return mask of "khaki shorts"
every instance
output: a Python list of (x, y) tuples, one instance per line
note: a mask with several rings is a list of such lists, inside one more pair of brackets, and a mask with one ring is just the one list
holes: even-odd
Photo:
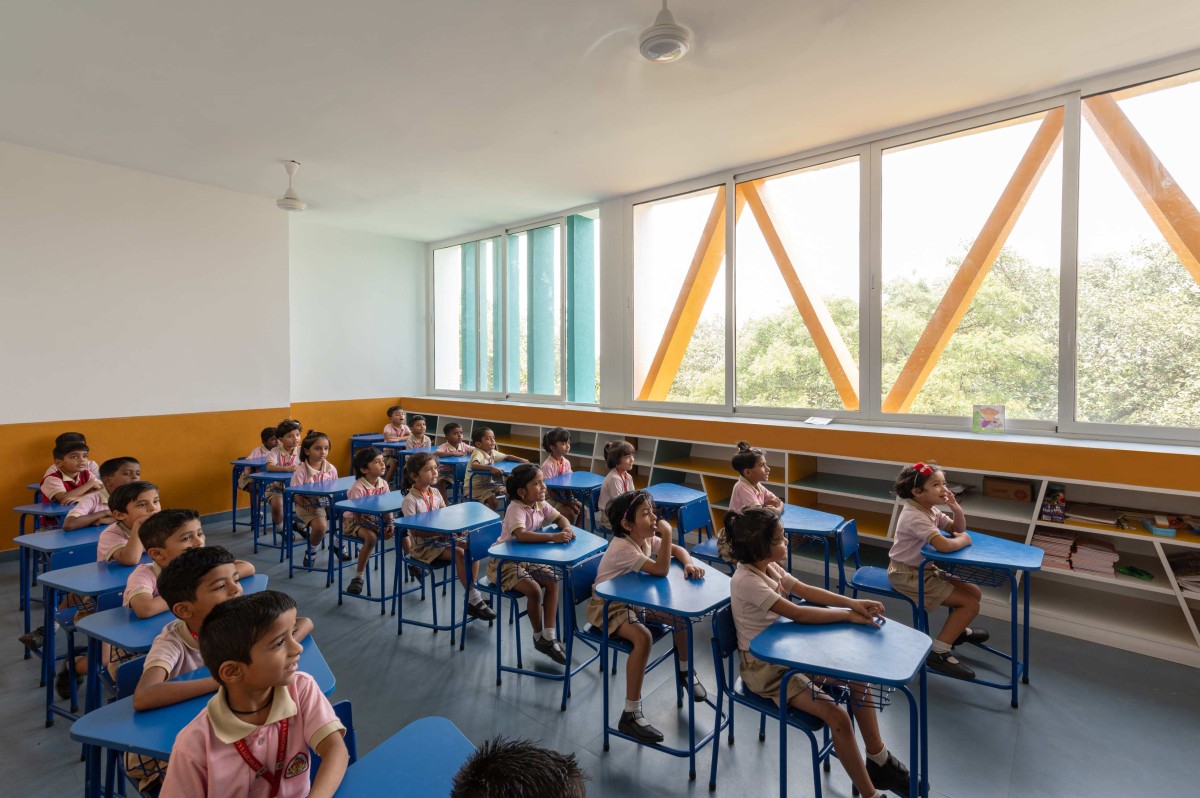
[(379, 525), (379, 517), (370, 515), (364, 516), (349, 512), (343, 520), (343, 536), (361, 539), (364, 532), (373, 534), (377, 537), (382, 537)]
[(604, 599), (594, 596), (589, 601), (587, 612), (587, 622), (598, 631), (602, 629), (602, 624), (607, 620), (609, 636), (616, 636), (618, 630), (627, 623), (640, 623), (644, 624), (648, 621), (665, 625), (677, 631), (686, 628), (686, 623), (679, 617), (653, 611), (635, 608), (623, 603), (614, 601), (609, 604), (607, 618), (604, 618)]
[(305, 526), (311, 524), (316, 518), (326, 518), (326, 511), (316, 502), (311, 503), (298, 499), (294, 503), (294, 516)]
[[(740, 675), (747, 689), (759, 696), (770, 699), (778, 706), (780, 685), (783, 676), (789, 669), (783, 666), (765, 662), (758, 659), (748, 652), (739, 650)], [(789, 703), (796, 697), (810, 690), (811, 681), (805, 674), (794, 674), (789, 681), (787, 687), (787, 698)]]
[(443, 536), (436, 535), (428, 537), (413, 535), (411, 539), (412, 543), (408, 556), (413, 559), (429, 564), (441, 558), (443, 553), (448, 551), (449, 547), (447, 539)]
[[(954, 585), (949, 579), (945, 572), (930, 564), (925, 566), (924, 577), (924, 609), (928, 612), (940, 606), (953, 592)], [(887, 572), (892, 588), (911, 599), (914, 603), (918, 603), (919, 591), (919, 568), (907, 564), (891, 561)]]
[[(489, 559), (487, 574), (489, 582), (494, 585), (499, 583), (501, 591), (508, 592), (516, 590), (517, 583), (524, 579), (531, 579), (541, 584), (558, 581), (558, 575), (552, 567), (542, 565), (508, 560), (501, 561), (494, 559)], [(498, 582), (497, 577), (498, 569), (502, 574), (502, 580)], [(503, 569), (498, 568), (503, 563)]]

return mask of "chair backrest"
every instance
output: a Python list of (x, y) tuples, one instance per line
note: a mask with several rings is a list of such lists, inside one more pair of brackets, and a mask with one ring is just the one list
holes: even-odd
[(55, 570), (96, 561), (96, 547), (95, 543), (74, 548), (65, 549), (53, 552), (50, 556), (50, 563), (47, 570)]
[[(354, 728), (352, 706), (350, 700), (344, 700), (332, 705), (338, 719), (346, 729), (343, 739), (349, 754), (349, 764), (354, 764), (357, 760), (356, 732)], [(321, 758), (310, 748), (312, 765), (310, 769), (310, 783), (314, 781), (321, 763)]]
[(145, 663), (145, 656), (122, 662), (117, 668), (115, 681), (118, 699), (129, 697), (134, 693), (136, 686), (142, 675)]
[(574, 566), (572, 570), (572, 597), (574, 604), (578, 605), (591, 598), (601, 556), (596, 556)]
[(856, 521), (852, 519), (847, 519), (836, 529), (836, 534), (839, 556), (839, 560), (843, 562), (852, 557), (854, 558), (855, 566), (858, 567), (858, 559), (859, 545)]
[(680, 538), (688, 533), (702, 528), (706, 530), (711, 538), (713, 531), (712, 520), (709, 507), (707, 502), (694, 502), (683, 507), (680, 512), (679, 523)]
[(503, 526), (500, 521), (496, 521), (472, 530), (469, 535), (469, 547), (472, 560), (478, 562), (488, 557), (488, 548), (498, 540)]
[(712, 633), (717, 652), (722, 660), (732, 655), (737, 649), (737, 634), (730, 606), (725, 606), (715, 613), (712, 623)]

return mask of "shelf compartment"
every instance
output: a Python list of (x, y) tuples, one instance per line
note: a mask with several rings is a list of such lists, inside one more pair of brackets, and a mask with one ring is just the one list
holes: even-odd
[(682, 471), (686, 471), (734, 479), (738, 476), (733, 472), (729, 462), (715, 459), (688, 456), (657, 463), (656, 467)]
[(1116, 566), (1133, 566), (1150, 573), (1155, 577), (1151, 582), (1118, 573), (1112, 578), (1078, 571), (1044, 567), (1035, 578), (1040, 579), (1044, 577), (1053, 581), (1072, 582), (1085, 581), (1122, 589), (1122, 592), (1135, 591), (1175, 596), (1159, 559), (1155, 556), (1140, 555), (1121, 551)]
[(976, 491), (971, 491), (958, 499), (968, 519), (968, 526), (972, 516), (1012, 522), (1027, 525), (1034, 519), (1034, 504), (1030, 502), (1023, 502), (986, 496)]
[(895, 498), (891, 495), (892, 482), (887, 480), (827, 473), (816, 473), (793, 481), (790, 487), (828, 495), (837, 495), (882, 502), (892, 504)]
[(835, 505), (818, 503), (812, 507), (814, 509), (856, 520), (859, 534), (863, 537), (886, 540), (891, 517), (889, 513), (870, 511)]
[(1111, 536), (1144, 541), (1155, 541), (1163, 544), (1195, 548), (1200, 548), (1200, 536), (1187, 534), (1172, 538), (1153, 535), (1145, 530), (1133, 528), (1129, 529), (1121, 529), (1111, 525), (1077, 521), (1066, 523), (1057, 523), (1038, 519), (1037, 524), (1041, 526), (1085, 533), (1093, 533)]

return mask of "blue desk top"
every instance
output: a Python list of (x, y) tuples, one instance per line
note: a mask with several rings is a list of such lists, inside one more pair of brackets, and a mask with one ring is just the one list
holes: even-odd
[(65, 517), (73, 506), (70, 504), (61, 504), (55, 503), (43, 502), (17, 506), (13, 508), (14, 512), (26, 515), (45, 517)]
[(760, 660), (788, 667), (798, 667), (808, 672), (895, 686), (908, 683), (923, 665), (931, 647), (931, 640), (927, 635), (891, 619), (880, 628), (846, 622), (833, 624), (799, 624), (786, 619), (779, 619), (751, 641), (750, 652)]
[(94, 562), (50, 571), (38, 576), (38, 584), (84, 596), (96, 596), (123, 590), (130, 575), (137, 566), (127, 566), (109, 562)]
[(360, 759), (348, 769), (334, 798), (391, 798), (399, 794), (437, 798), (450, 795), (453, 777), (462, 765), (477, 749), (452, 722), (442, 717), (428, 717), (412, 722)]
[(35, 551), (49, 553), (78, 547), (96, 544), (105, 525), (97, 525), (70, 531), (57, 529), (31, 533), (14, 538), (15, 545)]
[[(206, 705), (211, 696), (200, 696), (182, 703), (143, 712), (134, 711), (131, 697), (103, 706), (83, 716), (71, 726), (71, 735), (76, 741), (98, 745), (120, 751), (132, 752), (164, 759), (168, 758), (176, 736)], [(299, 662), (299, 669), (311, 675), (327, 696), (336, 688), (336, 681), (314, 640), (310, 637), (303, 642), (304, 649)], [(207, 669), (202, 668), (179, 678), (184, 679), (204, 678), (209, 675)]]
[(1042, 549), (978, 532), (970, 531), (971, 545), (953, 552), (942, 553), (927, 544), (920, 549), (922, 557), (936, 562), (998, 568), (1008, 570), (1020, 570), (1035, 571), (1041, 569), (1044, 553)]
[(703, 500), (707, 502), (707, 493), (682, 485), (671, 483), (658, 483), (645, 488), (656, 504), (665, 507), (681, 507), (696, 501)]
[(395, 524), (397, 528), (446, 534), (453, 534), (499, 522), (500, 516), (479, 502), (466, 502), (436, 510), (396, 519)]
[(597, 489), (602, 485), (604, 477), (594, 473), (580, 471), (546, 479), (545, 484), (548, 489), (556, 489), (561, 490), (568, 489), (585, 490)]
[(257, 467), (265, 466), (268, 458), (241, 458), (230, 461), (230, 464), (234, 466)]
[[(574, 565), (596, 555), (607, 547), (608, 542), (605, 538), (594, 535), (578, 527), (572, 527), (576, 538), (566, 543), (524, 543), (514, 540), (496, 544), (489, 548), (488, 555), (494, 558), (550, 565)], [(559, 531), (556, 525), (540, 531), (553, 532)]]
[(279, 482), (290, 482), (293, 472), (270, 472), (266, 470), (245, 475), (249, 479), (258, 482), (270, 483)]
[(26, 486), (26, 490), (36, 490), (40, 489), (40, 482), (34, 482), (36, 483), (31, 483)]
[(676, 561), (672, 561), (667, 577), (657, 577), (641, 572), (630, 573), (596, 584), (594, 593), (602, 599), (611, 599), (651, 609), (656, 609), (676, 615), (688, 617), (699, 617), (714, 611), (730, 601), (730, 577), (713, 568), (707, 568), (704, 577), (698, 580), (685, 579), (683, 567)]
[(351, 440), (357, 442), (367, 442), (384, 441), (385, 435), (381, 433), (363, 433), (359, 434), (351, 435)]
[(284, 491), (289, 495), (330, 496), (348, 491), (358, 479), (355, 477), (347, 476), (332, 480), (321, 481), (299, 486), (287, 486)]
[(439, 464), (446, 465), (456, 465), (469, 463), (470, 455), (439, 455), (438, 460)]
[(428, 447), (421, 447), (409, 449), (405, 449), (402, 453), (406, 456), (421, 453), (437, 453), (437, 447), (433, 446)]
[(402, 450), (407, 448), (407, 441), (397, 441), (387, 442), (381, 440), (372, 444), (376, 448), (398, 450)]
[(399, 491), (389, 491), (388, 493), (378, 494), (351, 499), (345, 499), (334, 503), (334, 509), (344, 512), (353, 512), (365, 514), (374, 514), (395, 513), (399, 511), (405, 498)]
[[(134, 653), (148, 651), (156, 637), (175, 616), (169, 611), (147, 618), (140, 618), (128, 607), (118, 607), (92, 614), (78, 621), (76, 627), (86, 635)], [(255, 593), (267, 589), (268, 575), (256, 574), (240, 581), (244, 594)]]
[(786, 533), (795, 533), (832, 534), (843, 521), (843, 517), (811, 508), (785, 504), (782, 516), (782, 523)]
[(501, 460), (503, 461), (496, 462), (492, 464), (501, 471), (505, 475), (510, 474), (517, 466), (525, 464), (514, 460)]

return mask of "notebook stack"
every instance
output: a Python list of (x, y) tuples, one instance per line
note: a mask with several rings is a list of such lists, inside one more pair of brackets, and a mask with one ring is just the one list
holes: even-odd
[(1071, 570), (1071, 553), (1075, 538), (1074, 533), (1068, 531), (1044, 529), (1039, 528), (1035, 533), (1032, 539), (1032, 545), (1044, 551), (1043, 567)]
[(1080, 537), (1076, 540), (1075, 548), (1071, 558), (1073, 570), (1094, 575), (1115, 578), (1115, 566), (1118, 560), (1118, 554), (1114, 546), (1110, 542)]
[(1168, 560), (1177, 581), (1182, 591), (1193, 594), (1200, 594), (1200, 552), (1189, 551), (1187, 552), (1180, 552), (1168, 555)]

